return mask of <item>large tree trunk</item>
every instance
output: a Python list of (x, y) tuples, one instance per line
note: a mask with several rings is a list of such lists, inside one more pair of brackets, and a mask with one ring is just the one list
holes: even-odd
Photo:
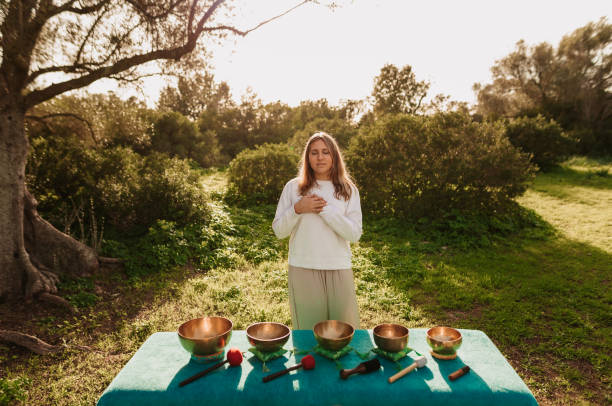
[(56, 292), (57, 272), (69, 272), (75, 274), (88, 274), (98, 269), (98, 261), (95, 251), (57, 230), (36, 213), (36, 201), (27, 191), (25, 183), (25, 168), (28, 151), (28, 142), (24, 130), (24, 109), (17, 103), (0, 103), (5, 108), (0, 111), (0, 301), (24, 297), (29, 298), (40, 294)]

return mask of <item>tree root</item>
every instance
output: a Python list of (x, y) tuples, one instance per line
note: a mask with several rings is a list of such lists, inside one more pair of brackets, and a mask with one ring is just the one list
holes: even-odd
[(35, 353), (41, 355), (45, 355), (58, 352), (62, 350), (74, 348), (80, 350), (100, 353), (104, 353), (103, 351), (97, 350), (87, 346), (77, 345), (71, 345), (64, 343), (57, 345), (52, 345), (31, 335), (9, 330), (0, 330), (0, 341), (8, 342), (26, 348)]
[(124, 260), (118, 258), (102, 257), (98, 257), (98, 260), (100, 264), (107, 264), (111, 265), (116, 264), (124, 264)]
[[(99, 268), (98, 256), (95, 250), (56, 229), (49, 223), (40, 217), (36, 209), (38, 202), (26, 189), (24, 199), (24, 239), (26, 251), (31, 257), (36, 259), (35, 267), (41, 270), (51, 270), (78, 276), (88, 276), (94, 274)], [(52, 293), (57, 293), (52, 290), (42, 289), (38, 292), (46, 291)], [(37, 293), (37, 289), (32, 289), (33, 294)]]
[(38, 295), (37, 298), (38, 300), (50, 303), (66, 310), (73, 314), (76, 313), (75, 307), (70, 304), (67, 300), (59, 296), (44, 292)]
[(0, 340), (16, 344), (40, 355), (44, 355), (57, 352), (62, 349), (62, 346), (55, 345), (51, 345), (33, 336), (9, 330), (0, 330)]

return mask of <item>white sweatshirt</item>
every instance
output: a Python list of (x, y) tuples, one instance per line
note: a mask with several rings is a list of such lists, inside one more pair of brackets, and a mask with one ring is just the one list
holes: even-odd
[(356, 188), (352, 188), (351, 198), (347, 201), (334, 198), (334, 187), (331, 181), (318, 181), (307, 194), (316, 194), (326, 200), (327, 204), (319, 214), (312, 213), (296, 214), (293, 206), (303, 197), (299, 195), (298, 186), (298, 179), (294, 178), (286, 184), (281, 195), (272, 227), (277, 237), (283, 239), (290, 235), (289, 248), (289, 265), (306, 268), (334, 270), (351, 268), (351, 254), (349, 242), (357, 242), (362, 234), (362, 217), (359, 194)]

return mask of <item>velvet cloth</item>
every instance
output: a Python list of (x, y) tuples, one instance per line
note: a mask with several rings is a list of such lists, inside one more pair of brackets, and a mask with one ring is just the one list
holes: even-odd
[[(368, 374), (351, 376), (346, 380), (342, 380), (334, 362), (311, 351), (316, 361), (315, 370), (298, 369), (267, 383), (262, 382), (263, 376), (294, 365), (304, 356), (303, 351), (313, 349), (317, 344), (311, 330), (293, 330), (290, 340), (283, 348), (290, 349), (297, 348), (296, 355), (289, 351), (283, 356), (267, 362), (270, 372), (263, 373), (261, 361), (247, 351), (251, 347), (244, 331), (234, 331), (228, 347), (237, 347), (246, 353), (242, 365), (235, 367), (226, 365), (183, 387), (178, 387), (178, 383), (210, 366), (190, 361), (190, 356), (180, 345), (176, 332), (162, 332), (151, 335), (105, 390), (98, 402), (98, 406), (121, 405), (182, 405), (293, 405), (426, 405), (538, 405), (531, 392), (488, 337), (479, 330), (460, 330), (463, 336), (463, 345), (459, 348), (457, 359), (448, 361), (437, 360), (430, 355), (425, 336), (426, 329), (410, 329), (408, 346), (427, 357), (427, 365), (414, 371), (390, 385), (386, 380), (398, 371), (393, 361), (379, 357), (382, 369)], [(371, 330), (357, 330), (350, 344), (357, 352), (363, 354), (375, 347)], [(363, 361), (354, 350), (342, 358), (343, 368), (353, 368)], [(455, 381), (448, 380), (448, 375), (465, 365), (469, 365), (472, 371)], [(412, 352), (399, 361), (403, 368), (412, 364), (416, 353)], [(370, 359), (377, 355), (370, 351)]]

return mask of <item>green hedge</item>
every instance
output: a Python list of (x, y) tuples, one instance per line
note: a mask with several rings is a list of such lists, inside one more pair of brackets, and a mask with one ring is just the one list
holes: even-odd
[(261, 203), (277, 203), (283, 188), (287, 181), (296, 176), (300, 155), (285, 144), (265, 144), (253, 149), (243, 150), (229, 164), (229, 185), (227, 197), (229, 201), (248, 204)]
[(544, 170), (551, 168), (566, 159), (571, 152), (574, 146), (572, 141), (566, 135), (560, 125), (553, 120), (547, 120), (541, 114), (534, 117), (521, 117), (510, 120), (506, 125), (506, 134), (512, 144), (519, 148), (524, 152), (532, 154), (532, 161)]
[(348, 166), (359, 187), (364, 211), (372, 213), (411, 218), (436, 218), (451, 212), (479, 212), (497, 210), (509, 204), (513, 198), (524, 192), (534, 171), (527, 155), (516, 149), (505, 136), (503, 125), (499, 124), (473, 122), (470, 117), (459, 113), (442, 113), (429, 117), (406, 115), (390, 115), (380, 119), (370, 126), (362, 128), (360, 132), (352, 141), (346, 155)]
[(127, 147), (116, 147), (104, 150), (98, 150), (82, 145), (78, 139), (70, 137), (36, 137), (31, 140), (32, 149), (27, 168), (28, 187), (39, 201), (39, 209), (55, 226), (72, 234), (77, 232), (70, 228), (77, 228), (75, 214), (81, 216), (83, 222), (91, 221), (90, 211), (94, 212), (97, 223), (104, 219), (105, 225), (124, 231), (136, 228), (144, 231), (159, 218), (183, 224), (194, 221), (203, 221), (208, 217), (207, 198), (199, 182), (199, 174), (192, 169), (187, 161), (156, 152), (144, 158)]

